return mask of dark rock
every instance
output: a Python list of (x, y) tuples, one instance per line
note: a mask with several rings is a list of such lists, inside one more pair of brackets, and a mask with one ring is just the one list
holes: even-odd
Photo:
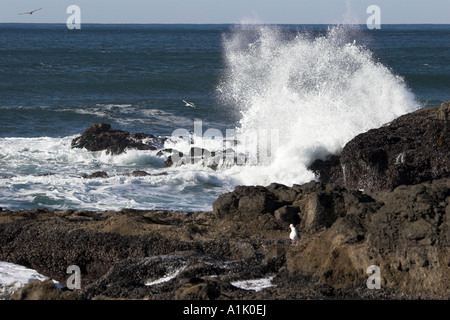
[(263, 187), (257, 187), (237, 186), (234, 191), (239, 197), (239, 200), (237, 210), (243, 213), (253, 213), (257, 214), (264, 213), (273, 213), (277, 209), (283, 205), (270, 191)]
[(335, 233), (334, 235), (337, 240), (335, 242), (350, 244), (354, 244), (363, 241), (367, 232), (364, 221), (359, 215), (349, 214), (340, 219), (337, 219), (335, 223), (330, 227)]
[(272, 193), (267, 188), (260, 186), (237, 186), (233, 192), (219, 196), (213, 203), (213, 212), (217, 215), (221, 217), (231, 213), (243, 217), (255, 217), (253, 216), (267, 213), (274, 213), (275, 210), (285, 205), (285, 202), (281, 201)]
[(273, 271), (277, 271), (279, 270), (285, 265), (286, 261), (286, 256), (287, 248), (283, 246), (275, 246), (277, 247), (272, 247), (265, 255), (263, 262), (268, 268), (269, 270)]
[(294, 186), (293, 189), (295, 188), (296, 189), (298, 193), (302, 194), (307, 193), (318, 191), (322, 191), (326, 189), (326, 185), (323, 183), (321, 182), (311, 181), (309, 182), (304, 184), (300, 186)]
[(174, 163), (172, 159), (172, 156), (168, 156), (168, 158), (164, 161), (163, 165), (163, 169), (164, 168), (172, 167), (174, 164)]
[(147, 173), (146, 171), (136, 170), (132, 172), (131, 173), (130, 175), (135, 177), (150, 176), (159, 176), (168, 175), (168, 173), (166, 172), (155, 173), (151, 174), (152, 173)]
[(138, 177), (147, 176), (151, 175), (150, 174), (144, 171), (138, 170), (134, 170), (136, 171), (131, 172), (131, 176)]
[(342, 170), (340, 164), (340, 157), (336, 155), (329, 155), (326, 160), (318, 159), (313, 162), (308, 168), (309, 170), (313, 171), (319, 180), (324, 183), (327, 183), (331, 181), (336, 182), (337, 178), (340, 177)]
[(227, 193), (218, 197), (213, 203), (213, 211), (216, 216), (220, 218), (222, 218), (232, 213), (236, 212), (238, 207), (239, 201), (238, 197), (233, 193)]
[(284, 185), (276, 183), (273, 183), (268, 186), (267, 185), (267, 190), (274, 194), (280, 201), (291, 202), (293, 202), (297, 196), (299, 192), (297, 192), (294, 188), (290, 188)]
[[(353, 190), (334, 185), (314, 182), (288, 187), (280, 185), (248, 187), (236, 187), (234, 191), (219, 197), (214, 204), (214, 212), (181, 212), (162, 210), (144, 210), (124, 209), (119, 212), (109, 211), (103, 212), (41, 209), (17, 211), (4, 210), (0, 215), (0, 260), (14, 262), (31, 268), (62, 283), (67, 281), (66, 267), (75, 263), (81, 270), (82, 289), (78, 293), (85, 299), (312, 299), (334, 298), (383, 299), (447, 299), (449, 290), (450, 240), (450, 179), (445, 178), (410, 186), (402, 185), (391, 191)], [(230, 284), (237, 280), (266, 278), (270, 275), (275, 286), (258, 292), (239, 289)], [(301, 242), (291, 246), (285, 215), (293, 214), (300, 208), (300, 221), (297, 225), (301, 234)], [(372, 265), (379, 266), (383, 279), (380, 290), (367, 289), (367, 268)], [(293, 196), (288, 189), (295, 191), (295, 200), (291, 202)]]
[(97, 123), (86, 129), (81, 136), (72, 140), (72, 148), (85, 148), (90, 151), (101, 151), (106, 150), (108, 154), (121, 154), (128, 148), (142, 150), (155, 150), (162, 147), (163, 139), (162, 139), (150, 134), (140, 133), (131, 133), (124, 131), (115, 129), (111, 129), (111, 125), (103, 123)]
[(319, 230), (324, 227), (329, 228), (337, 218), (346, 214), (342, 194), (328, 191), (320, 191), (318, 192), (312, 192), (304, 195), (293, 204), (300, 208), (300, 213), (301, 227), (306, 230), (314, 232)]
[(215, 300), (221, 297), (221, 295), (226, 297), (229, 295), (223, 293), (226, 292), (238, 291), (238, 289), (234, 287), (230, 284), (216, 279), (210, 278), (196, 278), (198, 277), (189, 279), (183, 286), (176, 290), (175, 295), (175, 299), (182, 300)]
[(285, 227), (290, 225), (288, 224), (293, 224), (295, 225), (299, 223), (300, 223), (300, 217), (299, 215), (300, 211), (298, 206), (287, 205), (275, 210), (274, 214), (276, 219), (281, 222)]
[(93, 173), (89, 175), (86, 174), (82, 177), (86, 179), (103, 178), (108, 178), (108, 174), (106, 172), (102, 171), (98, 171)]
[(370, 130), (357, 136), (345, 145), (339, 157), (334, 156), (325, 161), (317, 160), (310, 167), (317, 175), (322, 182), (331, 182), (352, 189), (363, 189), (390, 190), (400, 185), (409, 185), (416, 184), (433, 179), (438, 179), (450, 176), (450, 140), (448, 120), (445, 115), (448, 108), (448, 103), (438, 108), (423, 108), (415, 112), (399, 117), (389, 124), (377, 129)]

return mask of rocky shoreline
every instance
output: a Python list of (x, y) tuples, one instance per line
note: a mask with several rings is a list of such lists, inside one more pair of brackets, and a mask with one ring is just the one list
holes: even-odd
[[(318, 180), (290, 187), (275, 183), (268, 186), (236, 187), (234, 191), (221, 196), (215, 201), (211, 212), (183, 212), (160, 210), (142, 210), (100, 211), (39, 209), (33, 210), (0, 210), (0, 259), (29, 267), (65, 285), (69, 277), (66, 269), (74, 264), (81, 269), (81, 289), (59, 289), (50, 281), (34, 281), (12, 294), (10, 299), (140, 299), (163, 300), (348, 299), (448, 299), (450, 295), (450, 149), (448, 125), (448, 103), (439, 108), (427, 108), (396, 119), (390, 124), (358, 136), (347, 144), (340, 155), (317, 161), (310, 166), (318, 175)], [(264, 279), (269, 285), (261, 290), (248, 290), (239, 285), (242, 281)], [(291, 222), (299, 229), (301, 241), (292, 246), (289, 236)], [(139, 138), (160, 142), (155, 136), (134, 136), (133, 142), (138, 148), (151, 149), (151, 145), (135, 140)], [(87, 134), (107, 136), (112, 132), (109, 126), (100, 125)], [(116, 154), (125, 148), (125, 143), (116, 148), (107, 143), (100, 147)], [(122, 141), (129, 140), (124, 132), (112, 131)], [(84, 139), (99, 149), (100, 144), (97, 138)], [(371, 270), (379, 270), (379, 277), (374, 277)], [(73, 144), (80, 148), (81, 138)]]

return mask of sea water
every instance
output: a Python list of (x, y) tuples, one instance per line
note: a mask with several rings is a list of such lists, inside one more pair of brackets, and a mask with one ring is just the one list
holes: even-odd
[[(401, 115), (425, 106), (437, 106), (450, 98), (450, 27), (446, 25), (383, 25), (381, 30), (370, 30), (365, 26), (289, 25), (85, 25), (80, 30), (69, 30), (63, 24), (0, 24), (0, 207), (7, 209), (30, 209), (43, 207), (61, 209), (118, 210), (122, 208), (188, 210), (211, 210), (213, 201), (221, 194), (232, 190), (237, 185), (265, 185), (276, 182), (288, 185), (308, 182), (316, 177), (307, 168), (312, 161), (340, 151), (345, 144), (358, 134), (383, 125)], [(165, 147), (186, 150), (193, 146), (170, 137), (175, 129), (184, 129), (191, 133), (194, 144), (216, 150), (228, 146), (221, 140), (201, 137), (209, 129), (219, 130), (225, 139), (227, 130), (236, 133), (234, 138), (247, 143), (233, 145), (237, 152), (245, 152), (249, 161), (245, 164), (213, 169), (199, 164), (162, 168), (167, 155), (161, 156), (157, 151), (127, 150), (125, 154), (117, 155), (71, 148), (71, 141), (91, 125), (98, 122), (110, 123), (113, 128), (135, 132), (144, 132), (168, 138)], [(106, 171), (109, 178), (85, 179), (82, 175)], [(135, 170), (144, 170), (152, 175), (140, 177), (125, 175)], [(194, 102), (197, 108), (186, 107), (183, 99)], [(195, 134), (195, 123), (201, 123), (200, 136)]]

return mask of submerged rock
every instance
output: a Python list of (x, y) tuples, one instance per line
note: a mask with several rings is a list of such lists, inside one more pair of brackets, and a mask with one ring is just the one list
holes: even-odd
[(93, 173), (88, 175), (89, 174), (83, 174), (82, 177), (86, 179), (90, 179), (103, 178), (108, 178), (108, 174), (106, 172), (102, 171), (98, 171)]

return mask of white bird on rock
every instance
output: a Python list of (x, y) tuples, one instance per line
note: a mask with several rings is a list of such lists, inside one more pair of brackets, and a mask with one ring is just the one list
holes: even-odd
[(290, 234), (290, 239), (292, 240), (291, 244), (292, 246), (295, 242), (297, 245), (297, 243), (300, 239), (300, 235), (298, 231), (296, 229), (293, 224), (290, 224), (291, 231)]

